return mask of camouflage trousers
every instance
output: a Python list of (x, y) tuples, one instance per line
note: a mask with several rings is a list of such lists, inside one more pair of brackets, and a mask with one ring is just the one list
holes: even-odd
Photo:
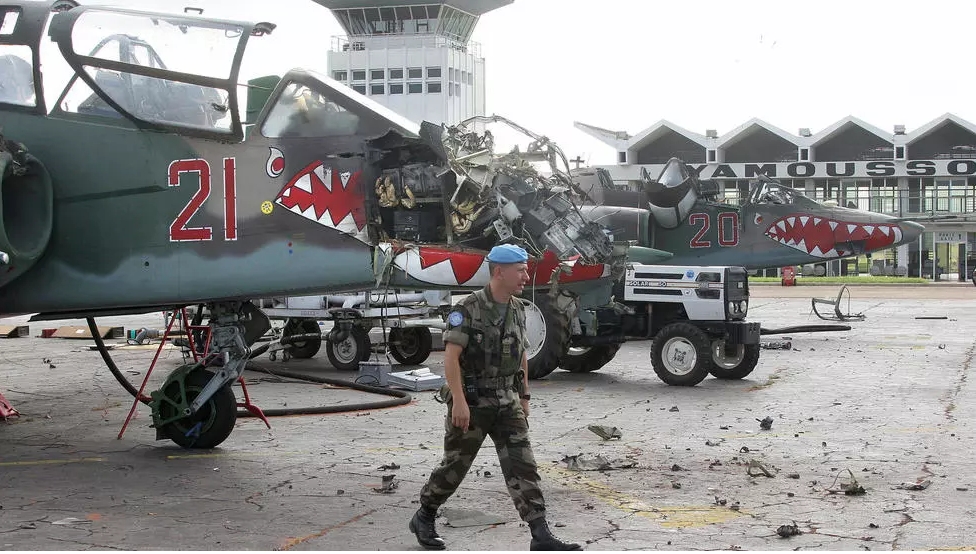
[(452, 403), (448, 403), (448, 411), (444, 444), (444, 457), (439, 465), (431, 474), (421, 493), (421, 504), (434, 508), (439, 507), (456, 491), (472, 465), (486, 437), (492, 437), (508, 491), (522, 520), (528, 522), (545, 516), (545, 504), (540, 485), (540, 479), (528, 435), (528, 425), (520, 404), (516, 402), (496, 407), (470, 407), (471, 419), (468, 430), (464, 432), (453, 424), (450, 416)]

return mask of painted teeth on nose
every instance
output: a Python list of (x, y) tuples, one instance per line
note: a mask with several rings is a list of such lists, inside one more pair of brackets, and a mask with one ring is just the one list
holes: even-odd
[(805, 227), (810, 219), (809, 216), (801, 216), (800, 218), (801, 226)]
[(888, 226), (883, 225), (878, 227), (878, 228), (885, 236), (889, 236), (891, 228)]
[(789, 217), (787, 220), (788, 223), (790, 227), (795, 227), (796, 218), (794, 217)]
[(818, 225), (821, 223), (822, 219), (818, 217), (814, 217), (813, 220), (814, 225)]
[(836, 230), (838, 223), (834, 221), (830, 220), (831, 221), (828, 221), (830, 227), (832, 231)]
[(847, 230), (849, 234), (853, 235), (854, 231), (858, 228), (858, 226), (854, 224), (848, 224), (847, 226)]
[(874, 231), (876, 227), (872, 225), (864, 225), (863, 228), (869, 235), (873, 234)]

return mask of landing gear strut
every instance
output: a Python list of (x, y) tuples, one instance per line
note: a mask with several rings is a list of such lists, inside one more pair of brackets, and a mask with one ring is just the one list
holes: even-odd
[[(236, 380), (240, 380), (250, 355), (250, 346), (270, 328), (270, 320), (250, 302), (218, 302), (210, 305), (210, 324), (202, 335), (206, 336), (206, 345), (199, 349), (192, 339), (198, 330), (194, 324), (186, 328), (190, 350), (196, 361), (173, 370), (159, 390), (151, 393), (152, 416), (158, 439), (169, 438), (184, 448), (211, 448), (217, 446), (229, 436), (235, 424), (237, 403), (230, 385)], [(120, 434), (120, 438), (130, 420), (158, 356), (158, 351)], [(245, 401), (243, 406), (269, 424), (261, 411), (252, 404), (244, 388)], [(178, 314), (175, 310), (166, 332), (168, 336)], [(185, 322), (185, 310), (178, 310)]]

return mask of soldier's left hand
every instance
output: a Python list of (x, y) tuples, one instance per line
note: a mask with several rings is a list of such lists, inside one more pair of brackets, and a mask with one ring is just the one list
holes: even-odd
[(525, 417), (529, 417), (529, 401), (525, 399), (521, 399), (521, 404)]

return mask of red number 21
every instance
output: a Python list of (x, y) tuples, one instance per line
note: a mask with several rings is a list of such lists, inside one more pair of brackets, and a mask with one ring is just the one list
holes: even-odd
[[(180, 186), (180, 174), (185, 173), (197, 173), (200, 187), (169, 227), (169, 239), (174, 242), (195, 241), (210, 241), (213, 237), (212, 228), (208, 226), (196, 227), (188, 227), (189, 222), (200, 209), (211, 194), (211, 167), (205, 159), (188, 159), (172, 161), (168, 169), (168, 184), (171, 188)], [(237, 240), (236, 187), (236, 162), (234, 158), (224, 158), (224, 239), (230, 241)]]

